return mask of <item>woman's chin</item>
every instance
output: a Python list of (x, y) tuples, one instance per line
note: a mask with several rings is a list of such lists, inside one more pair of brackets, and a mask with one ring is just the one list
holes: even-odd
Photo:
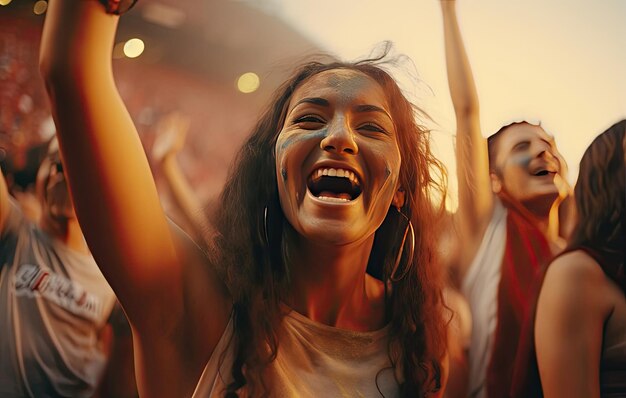
[(367, 236), (354, 228), (354, 224), (346, 221), (341, 221), (323, 220), (325, 221), (318, 224), (303, 226), (300, 235), (305, 240), (319, 245), (332, 246), (342, 246), (357, 242), (364, 240)]

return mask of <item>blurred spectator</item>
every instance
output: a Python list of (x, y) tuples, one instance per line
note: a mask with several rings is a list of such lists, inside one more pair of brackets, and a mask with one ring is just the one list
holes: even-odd
[[(15, 200), (10, 197), (5, 179), (0, 178), (0, 397), (31, 397), (54, 396), (88, 397), (93, 395), (99, 383), (104, 382), (103, 390), (117, 392), (134, 390), (133, 372), (123, 375), (107, 372), (108, 379), (102, 380), (108, 357), (117, 359), (118, 363), (108, 362), (113, 369), (129, 363), (132, 353), (129, 327), (113, 293), (90, 254), (75, 216), (65, 179), (55, 139), (51, 144), (37, 174), (37, 194), (41, 202), (42, 215), (36, 224), (27, 220)], [(122, 396), (116, 393), (111, 396)]]
[(535, 331), (536, 350), (544, 397), (626, 397), (626, 234), (624, 228), (626, 217), (626, 157), (626, 120), (622, 120), (597, 137), (587, 149), (581, 161), (575, 195), (578, 220), (568, 249), (553, 261), (546, 273), (537, 308)]
[(468, 301), (472, 312), (472, 330), (469, 354), (469, 397), (494, 398), (513, 396), (517, 390), (517, 375), (522, 374), (527, 366), (525, 360), (532, 349), (532, 345), (522, 331), (534, 298), (532, 287), (536, 285), (540, 271), (564, 246), (559, 219), (559, 209), (571, 190), (565, 179), (567, 168), (552, 139), (541, 126), (522, 121), (506, 125), (486, 140), (481, 131), (478, 95), (456, 16), (456, 1), (440, 1), (443, 14), (447, 69), (450, 91), (456, 117), (456, 147), (459, 206), (453, 223), (458, 242), (454, 245), (458, 250), (455, 261), (461, 283), (461, 289)]

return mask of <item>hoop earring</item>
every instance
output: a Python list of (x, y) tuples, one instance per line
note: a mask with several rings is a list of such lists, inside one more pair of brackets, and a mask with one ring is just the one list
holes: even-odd
[[(399, 251), (396, 257), (395, 263), (390, 276), (389, 279), (392, 282), (398, 282), (405, 278), (408, 273), (410, 268), (408, 265), (412, 260), (413, 258), (415, 247), (415, 234), (413, 226), (411, 220), (397, 208), (398, 213), (407, 221), (407, 225), (405, 229)], [(396, 276), (402, 257), (403, 252), (409, 230), (411, 235), (410, 248), (407, 265), (400, 275), (401, 276)]]
[(263, 230), (260, 237), (267, 249), (270, 249), (271, 246), (280, 242), (282, 238), (282, 229), (279, 202), (271, 200), (263, 207)]
[(266, 205), (264, 208), (264, 214), (263, 218), (264, 226), (264, 232), (265, 244), (268, 248), (269, 246), (269, 241), (268, 222), (268, 208)]

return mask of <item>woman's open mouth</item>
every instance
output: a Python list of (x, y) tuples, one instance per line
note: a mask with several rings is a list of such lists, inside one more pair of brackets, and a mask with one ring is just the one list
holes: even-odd
[(307, 186), (312, 195), (321, 200), (340, 203), (354, 200), (361, 195), (361, 184), (357, 175), (353, 172), (349, 170), (338, 168), (318, 168), (311, 173), (307, 182)]
[(537, 177), (544, 177), (548, 176), (552, 177), (560, 171), (558, 165), (553, 162), (538, 162), (529, 172), (532, 176)]
[(532, 172), (531, 175), (538, 177), (552, 176), (553, 177), (558, 172), (552, 169), (541, 168)]

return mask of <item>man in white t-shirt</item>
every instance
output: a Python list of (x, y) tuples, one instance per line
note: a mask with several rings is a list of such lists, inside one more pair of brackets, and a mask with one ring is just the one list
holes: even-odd
[[(10, 197), (4, 177), (0, 176), (0, 397), (32, 397), (53, 396), (92, 397), (103, 378), (111, 348), (126, 347), (127, 353), (116, 351), (115, 357), (126, 363), (133, 355), (129, 328), (113, 293), (90, 254), (75, 216), (64, 175), (56, 140), (53, 140), (37, 174), (37, 191), (42, 207), (42, 215), (38, 223), (34, 224), (27, 220), (14, 199)], [(134, 385), (132, 370), (127, 382), (114, 381), (121, 386)], [(108, 371), (108, 375), (113, 376), (116, 372)], [(111, 389), (104, 388), (109, 394)]]

